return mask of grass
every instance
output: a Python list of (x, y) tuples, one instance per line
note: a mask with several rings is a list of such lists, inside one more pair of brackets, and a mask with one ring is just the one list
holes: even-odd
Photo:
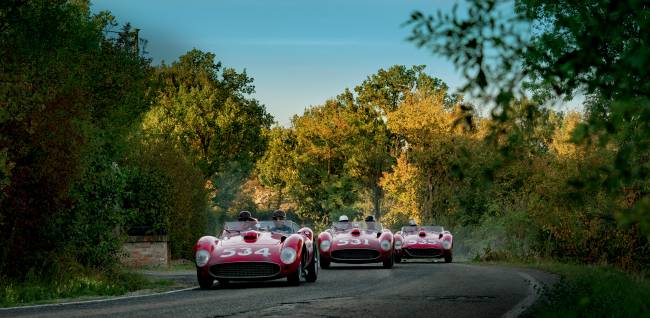
[(650, 277), (647, 272), (633, 273), (624, 272), (614, 267), (602, 265), (566, 264), (550, 261), (523, 262), (510, 260), (505, 264), (529, 267), (555, 273), (560, 276), (560, 280), (546, 292), (537, 304), (532, 307), (526, 316), (535, 317), (650, 317)]
[(536, 265), (536, 267), (561, 275), (560, 281), (550, 289), (547, 295), (531, 312), (531, 316), (536, 317), (650, 317), (650, 280), (642, 274), (630, 274), (608, 266), (596, 266), (557, 264)]
[(195, 270), (196, 268), (195, 264), (191, 262), (189, 263), (182, 263), (174, 264), (167, 266), (158, 266), (160, 265), (152, 266), (148, 266), (142, 267), (139, 269), (145, 270), (158, 271), (169, 272), (180, 271)]
[(0, 281), (0, 307), (9, 307), (22, 305), (48, 303), (60, 301), (64, 299), (77, 298), (88, 298), (100, 296), (112, 296), (123, 295), (127, 293), (145, 289), (159, 290), (168, 288), (174, 283), (168, 280), (162, 280), (150, 281), (140, 274), (123, 272), (108, 274), (81, 274), (76, 277), (54, 280), (48, 280), (31, 276), (24, 281), (20, 282), (4, 280)]

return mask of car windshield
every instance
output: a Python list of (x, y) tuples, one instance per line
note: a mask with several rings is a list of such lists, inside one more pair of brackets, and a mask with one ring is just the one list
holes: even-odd
[(429, 232), (442, 233), (444, 230), (442, 226), (406, 226), (402, 227), (401, 231), (406, 233), (410, 233), (422, 231)]
[(299, 226), (295, 222), (287, 220), (276, 220), (272, 221), (239, 221), (225, 222), (224, 227), (224, 232), (231, 233), (236, 233), (244, 231), (254, 230), (270, 232), (277, 232), (285, 234), (290, 234), (295, 233), (299, 230)]
[(352, 229), (357, 228), (361, 230), (372, 231), (381, 231), (383, 228), (380, 222), (366, 222), (360, 221), (362, 222), (333, 222), (331, 229), (337, 231), (343, 231)]

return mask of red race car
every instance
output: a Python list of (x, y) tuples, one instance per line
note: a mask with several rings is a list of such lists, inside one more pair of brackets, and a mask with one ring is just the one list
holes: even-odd
[(284, 220), (272, 221), (248, 221), (226, 222), (221, 237), (205, 236), (199, 239), (194, 248), (198, 283), (202, 289), (212, 288), (215, 279), (221, 284), (227, 284), (231, 281), (245, 281), (272, 280), (286, 277), (289, 283), (298, 286), (303, 278), (308, 282), (316, 282), (318, 271), (318, 254), (313, 242), (313, 231), (308, 228), (300, 228), (295, 222)]
[(424, 226), (410, 225), (402, 227), (401, 231), (395, 233), (395, 240), (396, 262), (400, 262), (404, 258), (443, 258), (446, 263), (452, 262), (453, 235), (441, 226)]
[(382, 262), (384, 268), (392, 268), (394, 263), (393, 252), (393, 236), (389, 229), (383, 229), (379, 222), (333, 222), (331, 228), (321, 233), (318, 238), (318, 243), (320, 255), (320, 262), (321, 268), (326, 269), (330, 267), (331, 262), (340, 263), (358, 264), (365, 263), (375, 263)]

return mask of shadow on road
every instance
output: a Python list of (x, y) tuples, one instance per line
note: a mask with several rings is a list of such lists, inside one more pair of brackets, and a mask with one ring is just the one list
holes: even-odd
[[(208, 290), (218, 290), (241, 289), (265, 288), (290, 287), (297, 287), (290, 284), (285, 280), (279, 279), (276, 281), (256, 281), (258, 282), (244, 281), (241, 282), (237, 281), (229, 282), (228, 284), (224, 285), (217, 282)], [(302, 282), (301, 285), (307, 285), (312, 283)], [(201, 290), (200, 288), (196, 290)]]

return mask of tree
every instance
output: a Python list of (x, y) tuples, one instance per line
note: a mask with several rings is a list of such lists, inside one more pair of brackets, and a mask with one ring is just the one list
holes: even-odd
[(222, 68), (221, 62), (214, 62), (215, 55), (193, 49), (168, 66), (163, 64), (157, 71), (157, 77), (162, 86), (157, 91), (156, 103), (145, 119), (143, 126), (146, 134), (150, 140), (160, 140), (174, 145), (182, 151), (187, 152), (196, 160), (206, 179), (211, 181), (215, 191), (213, 202), (225, 211), (243, 182), (250, 173), (257, 159), (263, 155), (267, 144), (266, 136), (263, 132), (271, 126), (272, 118), (258, 101), (246, 96), (254, 92), (253, 79), (230, 68)]
[[(0, 155), (1, 186), (0, 205), (0, 274), (20, 278), (30, 270), (47, 272), (55, 269), (58, 261), (65, 259), (91, 266), (105, 266), (114, 263), (120, 248), (120, 241), (113, 231), (125, 221), (125, 211), (120, 208), (123, 175), (118, 163), (124, 154), (127, 136), (150, 105), (146, 89), (150, 75), (149, 60), (132, 52), (133, 43), (128, 27), (116, 37), (106, 37), (104, 31), (118, 26), (108, 12), (91, 15), (86, 1), (71, 3), (66, 1), (32, 2), (10, 1), (0, 5), (0, 16), (5, 17), (0, 26), (0, 54), (4, 58), (0, 70)], [(86, 237), (85, 245), (72, 246)], [(38, 239), (29, 239), (35, 232), (40, 235)]]

